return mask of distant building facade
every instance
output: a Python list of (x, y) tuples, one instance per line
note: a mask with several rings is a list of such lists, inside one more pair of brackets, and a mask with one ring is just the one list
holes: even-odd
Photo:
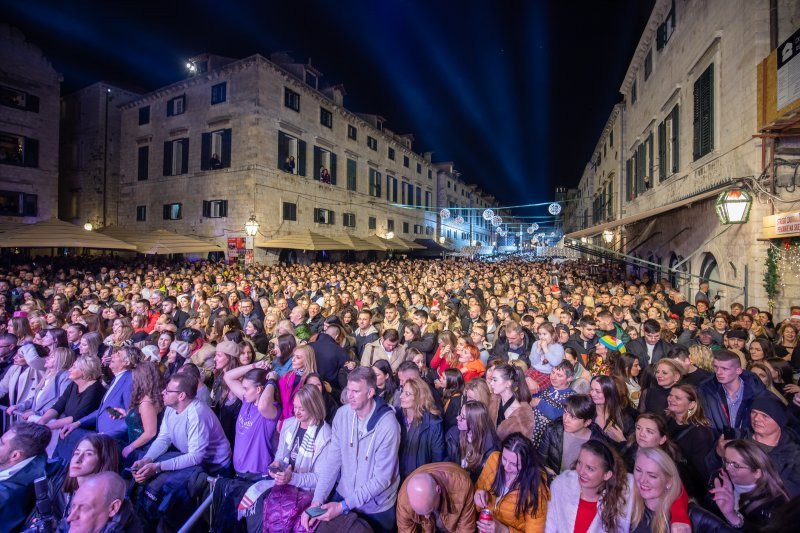
[(59, 101), (61, 77), (37, 47), (26, 41), (22, 32), (0, 23), (0, 222), (34, 222), (58, 216)]

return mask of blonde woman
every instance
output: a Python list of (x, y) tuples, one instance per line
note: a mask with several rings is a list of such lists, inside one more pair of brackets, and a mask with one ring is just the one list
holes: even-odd
[(26, 400), (18, 404), (10, 406), (7, 411), (9, 415), (15, 413), (24, 420), (32, 422), (36, 421), (50, 409), (67, 389), (70, 383), (68, 369), (73, 363), (75, 358), (74, 353), (71, 349), (62, 347), (52, 349), (44, 364), (45, 372)]
[(688, 519), (688, 502), (679, 501), (679, 505), (674, 505), (681, 495), (681, 480), (676, 465), (666, 452), (657, 447), (653, 448), (640, 448), (637, 454), (633, 475), (634, 480), (632, 526), (632, 531), (648, 531), (654, 533), (692, 533), (691, 524)]

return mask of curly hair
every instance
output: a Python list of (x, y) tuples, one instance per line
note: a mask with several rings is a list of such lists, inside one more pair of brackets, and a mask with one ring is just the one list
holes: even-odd
[(627, 469), (622, 458), (618, 452), (605, 443), (595, 439), (591, 439), (582, 445), (581, 449), (593, 454), (603, 462), (602, 471), (612, 473), (611, 478), (604, 482), (603, 493), (603, 502), (601, 514), (601, 521), (605, 531), (617, 531), (617, 523), (619, 518), (625, 514), (626, 496), (628, 485)]
[(132, 371), (132, 384), (130, 406), (131, 409), (139, 405), (145, 396), (155, 404), (157, 412), (161, 411), (163, 407), (162, 388), (163, 390), (163, 379), (155, 363), (149, 361), (145, 361), (136, 365)]

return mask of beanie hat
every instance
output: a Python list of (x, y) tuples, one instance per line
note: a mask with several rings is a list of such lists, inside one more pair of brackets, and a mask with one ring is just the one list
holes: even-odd
[(154, 363), (158, 363), (161, 361), (159, 351), (157, 346), (151, 344), (144, 346), (141, 350), (147, 361)]
[(191, 347), (187, 342), (179, 340), (175, 340), (170, 345), (170, 350), (172, 350), (185, 359), (189, 357), (191, 352)]
[(736, 329), (730, 330), (727, 332), (728, 339), (733, 338), (744, 340), (748, 340), (749, 336), (747, 331), (743, 329)]
[(773, 419), (778, 426), (785, 427), (788, 421), (788, 416), (785, 409), (776, 398), (774, 399), (767, 395), (772, 393), (770, 393), (762, 393), (762, 395), (755, 398), (752, 403), (751, 410), (755, 410), (763, 413)]
[(603, 345), (610, 350), (614, 351), (618, 351), (621, 353), (626, 353), (626, 349), (624, 345), (620, 340), (613, 336), (609, 335), (605, 335), (599, 339), (599, 343)]
[(236, 358), (240, 357), (241, 349), (238, 344), (232, 341), (227, 340), (217, 344), (216, 348), (216, 352), (220, 352), (225, 354), (231, 357)]

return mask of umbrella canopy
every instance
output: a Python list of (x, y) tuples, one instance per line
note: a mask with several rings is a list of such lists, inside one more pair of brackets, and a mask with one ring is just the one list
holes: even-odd
[(334, 235), (333, 238), (338, 241), (348, 245), (350, 250), (357, 251), (382, 250), (386, 249), (386, 245), (380, 245), (377, 243), (373, 243), (349, 234), (342, 234), (338, 235)]
[(306, 230), (299, 232), (280, 236), (264, 241), (257, 242), (255, 246), (261, 248), (282, 248), (313, 251), (328, 250), (351, 250), (352, 248), (347, 244), (327, 236)]
[(393, 250), (406, 251), (411, 248), (396, 238), (391, 239), (391, 240), (380, 237), (376, 235), (372, 235), (364, 239), (364, 240), (372, 244), (379, 244), (383, 246), (382, 250)]
[(137, 232), (118, 227), (104, 227), (100, 232), (111, 237), (133, 244), (138, 252), (153, 255), (162, 254), (160, 255), (183, 253), (200, 253), (214, 251), (224, 251), (224, 248), (216, 244), (194, 237), (182, 235), (162, 229), (149, 232)]
[(88, 231), (79, 226), (53, 218), (31, 224), (23, 224), (9, 229), (0, 233), (0, 248), (77, 248), (135, 250), (135, 246), (95, 231)]
[(403, 243), (407, 246), (408, 246), (410, 250), (421, 250), (426, 249), (426, 247), (415, 242), (407, 239), (404, 239), (400, 237), (395, 237), (395, 238)]

